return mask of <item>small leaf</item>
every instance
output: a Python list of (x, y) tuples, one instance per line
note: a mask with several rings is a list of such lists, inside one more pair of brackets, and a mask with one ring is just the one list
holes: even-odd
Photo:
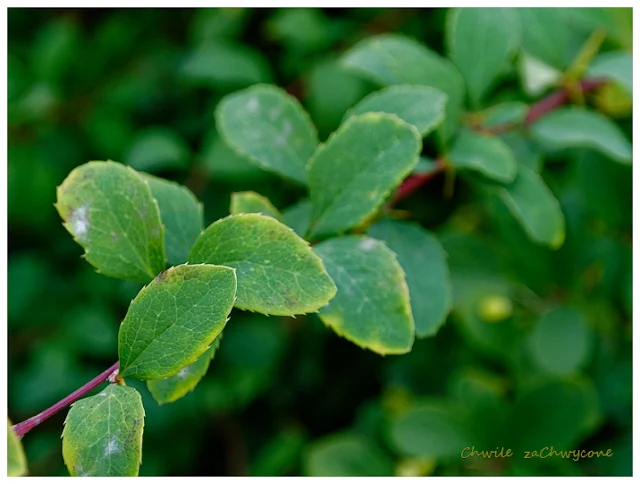
[(524, 102), (506, 102), (495, 105), (476, 114), (481, 120), (482, 127), (486, 128), (490, 128), (503, 125), (517, 125), (523, 122), (527, 116), (528, 107)]
[(428, 401), (409, 408), (395, 417), (391, 422), (390, 435), (390, 441), (401, 455), (425, 458), (444, 459), (459, 458), (461, 452), (465, 447), (470, 446), (473, 440), (471, 436), (467, 435), (466, 430), (461, 420), (448, 403), (437, 401)]
[(510, 148), (498, 136), (486, 135), (466, 130), (461, 132), (454, 142), (451, 150), (446, 157), (456, 169), (471, 169), (498, 181), (507, 183), (514, 180), (517, 170), (517, 163)]
[(539, 367), (549, 373), (563, 376), (572, 374), (582, 368), (586, 364), (591, 351), (591, 331), (586, 321), (580, 313), (569, 308), (561, 307), (543, 315), (531, 334), (530, 349), (536, 363)]
[(7, 475), (10, 477), (19, 477), (27, 474), (27, 463), (26, 458), (22, 444), (15, 433), (12, 428), (12, 423), (9, 419), (8, 421), (7, 462)]
[(542, 169), (544, 162), (541, 151), (536, 143), (532, 141), (529, 137), (520, 132), (515, 131), (511, 131), (499, 135), (502, 140), (511, 150), (518, 164), (522, 164), (523, 165), (536, 173), (540, 173)]
[(201, 147), (200, 156), (203, 168), (217, 181), (226, 182), (239, 182), (259, 181), (271, 178), (271, 174), (265, 171), (245, 157), (235, 151), (231, 148), (219, 137), (215, 131), (210, 131), (205, 137)]
[[(511, 415), (510, 427), (514, 441), (514, 453), (524, 450), (539, 449), (552, 446), (557, 449), (571, 449), (594, 430), (600, 418), (600, 413), (598, 401), (598, 394), (590, 380), (584, 379), (545, 382), (521, 395), (515, 403)], [(536, 419), (531, 417), (537, 415)]]
[(464, 98), (464, 80), (452, 63), (414, 40), (397, 34), (384, 34), (362, 40), (348, 51), (342, 59), (344, 65), (382, 85), (407, 84), (417, 84), (431, 86), (444, 92), (447, 96), (445, 120), (439, 129), (442, 140), (446, 142), (455, 132)]
[(317, 150), (309, 164), (309, 182), (310, 196), (313, 206), (313, 220), (310, 231), (313, 237), (324, 237), (342, 232), (363, 222), (381, 206), (388, 195), (412, 170), (418, 162), (421, 145), (420, 135), (414, 127), (391, 114), (367, 113), (349, 119)]
[(105, 390), (92, 397), (82, 399), (73, 404), (67, 416), (62, 437), (62, 451), (64, 460), (71, 476), (98, 476), (102, 477), (119, 476), (137, 476), (142, 456), (142, 439), (145, 414), (140, 394), (133, 388), (110, 383)]
[(428, 86), (412, 85), (395, 85), (375, 92), (366, 97), (347, 112), (345, 116), (345, 120), (353, 116), (369, 112), (381, 112), (394, 114), (410, 124), (414, 125), (423, 138), (443, 121), (446, 101), (446, 94), (439, 90)]
[(549, 88), (557, 85), (562, 79), (562, 72), (557, 70), (545, 63), (534, 57), (530, 56), (523, 52), (519, 57), (518, 70), (523, 89), (530, 97), (535, 97), (539, 96)]
[(304, 237), (308, 232), (311, 222), (312, 210), (313, 208), (310, 200), (304, 199), (293, 205), (286, 208), (283, 212), (284, 223), (295, 231), (300, 237)]
[(131, 304), (119, 331), (118, 346), (121, 376), (142, 380), (159, 379), (174, 375), (186, 366), (194, 362), (212, 343), (224, 327), (233, 305), (236, 292), (236, 278), (234, 268), (209, 265), (179, 265), (159, 274), (151, 283), (141, 290)]
[(183, 169), (187, 167), (190, 152), (189, 147), (184, 139), (175, 131), (165, 128), (151, 128), (138, 134), (132, 143), (124, 157), (124, 162), (136, 170), (153, 172), (161, 170), (174, 169)]
[(473, 104), (477, 106), (509, 64), (519, 46), (521, 35), (521, 28), (520, 19), (515, 9), (505, 8), (457, 8), (449, 11), (446, 27), (446, 35), (450, 58), (460, 71), (466, 81), (467, 90)]
[(235, 215), (245, 213), (261, 213), (272, 217), (282, 222), (282, 215), (275, 206), (265, 197), (253, 191), (247, 191), (245, 192), (237, 192), (231, 194), (230, 214)]
[(412, 174), (417, 175), (424, 175), (436, 172), (441, 169), (439, 162), (434, 159), (424, 156), (420, 156), (419, 160), (412, 173)]
[(227, 41), (204, 42), (195, 50), (189, 54), (182, 68), (181, 72), (185, 79), (196, 85), (220, 89), (227, 89), (240, 88), (260, 82), (270, 82), (273, 76), (268, 62), (259, 52), (246, 46)]
[(565, 220), (558, 201), (539, 175), (523, 166), (519, 166), (517, 175), (514, 181), (508, 185), (490, 184), (486, 185), (490, 190), (497, 194), (512, 214), (520, 223), (530, 238), (537, 243), (548, 245), (552, 248), (558, 248), (563, 244), (565, 236)]
[(147, 381), (147, 386), (153, 397), (160, 405), (173, 402), (183, 397), (195, 388), (198, 383), (206, 373), (218, 347), (223, 334), (220, 333), (209, 348), (193, 363), (185, 367), (176, 374), (161, 380), (151, 380)]
[(133, 280), (144, 283), (148, 282), (164, 268), (165, 260), (163, 240), (164, 234), (158, 206), (148, 185), (134, 170), (118, 163), (93, 161), (75, 168), (58, 188), (56, 208), (64, 221), (64, 226), (85, 250), (85, 258), (104, 275), (117, 278)]
[(369, 440), (362, 438), (355, 434), (341, 434), (327, 437), (313, 443), (309, 450), (305, 460), (305, 473), (309, 476), (341, 477), (346, 476), (393, 476), (393, 466), (390, 458)]
[(238, 292), (235, 306), (241, 309), (255, 311), (265, 314), (288, 316), (316, 311), (334, 296), (336, 289), (333, 282), (325, 270), (321, 260), (314, 253), (305, 241), (299, 237), (288, 227), (270, 217), (258, 214), (231, 215), (210, 225), (197, 240), (190, 253), (190, 261), (194, 263), (205, 263), (222, 264), (236, 269), (238, 280)]
[(220, 135), (227, 144), (263, 168), (303, 184), (307, 181), (306, 164), (318, 144), (316, 131), (309, 117), (297, 100), (278, 87), (267, 85), (256, 85), (242, 91), (226, 96), (219, 104), (216, 110), (216, 122)]
[(436, 237), (415, 223), (394, 220), (384, 219), (369, 228), (368, 234), (385, 242), (388, 247), (396, 253), (399, 262), (404, 270), (410, 296), (411, 309), (415, 323), (417, 337), (433, 336), (444, 323), (452, 305), (452, 291), (450, 278), (444, 250)]
[(632, 146), (618, 126), (607, 118), (596, 112), (577, 107), (565, 107), (556, 110), (544, 116), (531, 127), (532, 134), (540, 143), (553, 149), (557, 149), (577, 147), (591, 148), (600, 152), (621, 163), (630, 164), (632, 159)]
[(621, 86), (631, 95), (633, 91), (633, 62), (632, 55), (625, 51), (614, 51), (599, 54), (593, 61), (589, 67), (587, 73), (589, 76), (606, 78), (615, 81)]
[(395, 254), (380, 241), (364, 236), (347, 236), (330, 239), (317, 245), (316, 251), (325, 264), (338, 289), (337, 295), (327, 305), (319, 310), (319, 318), (339, 335), (363, 348), (368, 349), (380, 354), (401, 354), (409, 352), (413, 344), (415, 328), (409, 301), (409, 293), (402, 268), (396, 259)]
[(186, 262), (189, 251), (196, 239), (203, 229), (203, 212), (202, 205), (190, 190), (179, 184), (146, 174), (142, 174), (159, 206), (161, 218), (165, 228), (165, 252), (169, 265), (176, 265)]

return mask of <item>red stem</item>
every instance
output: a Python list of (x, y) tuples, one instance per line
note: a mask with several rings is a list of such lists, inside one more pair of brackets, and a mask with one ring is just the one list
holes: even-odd
[(22, 438), (25, 434), (38, 425), (61, 410), (68, 406), (104, 382), (111, 379), (111, 377), (116, 375), (119, 367), (119, 362), (116, 362), (108, 369), (52, 406), (32, 417), (24, 421), (14, 425), (12, 427), (18, 438)]
[[(532, 124), (544, 115), (565, 104), (570, 100), (569, 91), (565, 88), (561, 88), (530, 106), (524, 122), (526, 127)], [(438, 159), (438, 168), (432, 172), (421, 175), (411, 175), (405, 179), (398, 189), (394, 197), (388, 205), (390, 207), (414, 192), (432, 179), (439, 173), (444, 171), (445, 166), (441, 159)], [(592, 91), (606, 83), (606, 80), (598, 78), (589, 78), (580, 81), (580, 88), (583, 93)], [(478, 131), (490, 134), (500, 134), (516, 127), (516, 124), (510, 123), (507, 123), (488, 128), (477, 127)]]

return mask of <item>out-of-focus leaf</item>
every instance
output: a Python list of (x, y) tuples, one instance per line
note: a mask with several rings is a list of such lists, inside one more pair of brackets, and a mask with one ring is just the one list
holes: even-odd
[(81, 41), (81, 32), (78, 25), (74, 22), (63, 18), (50, 23), (44, 28), (39, 30), (34, 45), (31, 62), (35, 70), (38, 77), (48, 81), (57, 82), (73, 64), (75, 58), (75, 54), (79, 49)]
[(518, 48), (521, 37), (521, 28), (520, 19), (515, 9), (507, 8), (458, 8), (449, 11), (446, 27), (446, 39), (448, 43), (449, 56), (465, 78), (467, 90), (473, 104), (477, 106), (505, 69)]
[(310, 476), (393, 476), (393, 466), (389, 457), (385, 454), (374, 444), (357, 435), (342, 434), (327, 437), (313, 443), (309, 449), (305, 461), (305, 473)]
[(177, 265), (186, 262), (189, 252), (195, 241), (203, 229), (203, 209), (201, 204), (189, 189), (181, 185), (146, 174), (141, 174), (147, 182), (158, 205), (162, 222), (165, 228), (165, 252), (167, 260), (170, 265)]
[(214, 132), (211, 132), (206, 135), (201, 148), (200, 155), (204, 169), (209, 173), (213, 180), (224, 182), (250, 182), (268, 179), (271, 175), (262, 169), (246, 157), (241, 155), (229, 146)]
[(505, 183), (510, 183), (516, 178), (517, 164), (511, 150), (501, 139), (496, 136), (477, 133), (464, 129), (455, 140), (447, 157), (453, 167), (460, 169), (468, 169), (476, 171), (492, 179)]
[(297, 101), (280, 88), (267, 85), (258, 85), (225, 97), (216, 108), (216, 123), (221, 136), (231, 147), (263, 168), (304, 184), (307, 179), (306, 165), (318, 143), (316, 130), (307, 114)]
[(542, 154), (535, 143), (530, 140), (530, 138), (519, 132), (513, 131), (500, 135), (500, 137), (510, 148), (516, 161), (536, 173), (540, 173), (543, 166)]
[(414, 125), (423, 137), (433, 130), (443, 121), (446, 101), (446, 96), (443, 92), (428, 86), (413, 85), (395, 85), (375, 92), (366, 97), (347, 112), (345, 116), (345, 120), (353, 116), (369, 112), (382, 112), (394, 114), (410, 124)]
[(632, 146), (623, 133), (612, 121), (600, 114), (583, 108), (575, 107), (565, 107), (556, 110), (544, 116), (531, 127), (532, 135), (545, 147), (556, 149), (576, 147), (582, 147), (594, 149), (608, 156), (615, 161), (630, 165), (632, 157)]
[(251, 13), (251, 9), (243, 8), (199, 8), (194, 10), (194, 16), (189, 27), (189, 38), (194, 43), (213, 43), (217, 42), (221, 39), (237, 37), (245, 25)]
[(259, 452), (253, 461), (251, 474), (254, 476), (261, 476), (290, 475), (291, 471), (298, 463), (303, 450), (306, 439), (303, 433), (295, 427), (290, 429), (285, 429), (268, 442)]
[(203, 44), (188, 55), (182, 67), (182, 74), (187, 81), (195, 85), (225, 90), (244, 87), (257, 83), (272, 81), (272, 74), (270, 66), (261, 54), (253, 49), (243, 45), (227, 42), (216, 42)]
[(272, 217), (282, 222), (282, 216), (276, 207), (265, 197), (255, 192), (249, 191), (241, 192), (232, 193), (231, 198), (230, 213), (234, 215), (246, 213), (261, 213)]
[(518, 67), (523, 88), (528, 95), (533, 97), (541, 95), (547, 89), (556, 85), (560, 82), (562, 76), (561, 72), (539, 60), (524, 53), (522, 53), (519, 59)]
[(517, 125), (524, 121), (529, 107), (523, 102), (513, 101), (515, 102), (505, 102), (497, 104), (478, 113), (476, 115), (480, 120), (483, 127), (488, 128), (504, 125)]
[(612, 51), (599, 54), (592, 62), (587, 70), (587, 74), (591, 76), (611, 79), (619, 84), (631, 95), (633, 91), (633, 60), (631, 54), (625, 51)]
[(138, 134), (133, 140), (131, 145), (124, 156), (124, 162), (137, 170), (153, 172), (169, 169), (183, 169), (187, 167), (189, 156), (189, 147), (183, 138), (176, 132), (167, 128), (157, 127), (148, 129)]
[(530, 348), (537, 365), (547, 372), (556, 375), (569, 375), (581, 369), (587, 363), (591, 350), (591, 331), (587, 323), (579, 312), (565, 307), (561, 307), (543, 316), (539, 321), (531, 334), (530, 343)]
[(284, 44), (288, 50), (293, 51), (312, 52), (325, 49), (332, 43), (333, 37), (328, 20), (322, 10), (315, 8), (288, 8), (277, 10), (266, 24), (267, 32), (271, 38)]
[(416, 333), (418, 337), (434, 336), (445, 321), (452, 304), (452, 291), (446, 259), (446, 255), (438, 240), (430, 233), (418, 225), (402, 221), (384, 219), (369, 228), (368, 234), (385, 242), (388, 247), (395, 252), (404, 271), (410, 295), (411, 309), (415, 323)]
[(384, 34), (365, 39), (350, 49), (342, 59), (344, 65), (382, 85), (405, 84), (420, 84), (434, 87), (444, 92), (447, 96), (444, 122), (439, 129), (442, 140), (446, 142), (455, 132), (464, 97), (464, 81), (457, 69), (448, 60), (441, 57), (421, 44), (409, 38), (396, 34)]
[(311, 223), (312, 211), (313, 207), (310, 201), (305, 199), (285, 209), (282, 214), (285, 224), (292, 228), (300, 237), (305, 237), (308, 232)]

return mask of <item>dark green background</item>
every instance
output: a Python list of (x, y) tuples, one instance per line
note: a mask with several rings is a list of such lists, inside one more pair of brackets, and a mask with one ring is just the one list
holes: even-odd
[[(573, 150), (545, 155), (544, 179), (560, 200), (567, 222), (567, 241), (557, 253), (532, 244), (502, 207), (477, 195), (462, 179), (456, 182), (453, 198), (445, 198), (441, 176), (397, 206), (437, 234), (447, 249), (453, 280), (468, 278), (474, 287), (505, 287), (515, 310), (508, 320), (491, 326), (458, 307), (435, 338), (417, 341), (410, 355), (381, 357), (337, 337), (315, 317), (267, 318), (235, 311), (208, 374), (191, 395), (160, 408), (141, 385), (146, 414), (141, 475), (301, 475), (304, 459), (317, 439), (347, 429), (376, 444), (396, 465), (402, 457), (389, 438), (389, 418), (424, 396), (461, 405), (466, 427), (478, 426), (490, 446), (529, 446), (526, 437), (536, 429), (547, 406), (557, 414), (553, 432), (568, 434), (573, 407), (554, 386), (558, 381), (578, 381), (592, 390), (598, 411), (592, 426), (573, 440), (570, 449), (614, 449), (615, 457), (576, 463), (561, 460), (525, 461), (518, 455), (508, 461), (445, 459), (436, 463), (435, 475), (611, 475), (631, 475), (631, 170), (588, 152)], [(377, 87), (338, 69), (334, 59), (360, 38), (384, 31), (407, 33), (443, 53), (445, 9), (223, 10), (9, 9), (8, 106), (8, 214), (9, 218), (8, 309), (8, 413), (14, 423), (39, 412), (101, 372), (117, 359), (117, 329), (140, 285), (99, 276), (81, 257), (82, 251), (63, 227), (54, 207), (56, 188), (72, 168), (90, 160), (114, 159), (186, 184), (204, 203), (206, 225), (227, 214), (231, 191), (257, 190), (281, 209), (299, 200), (303, 190), (236, 159), (216, 145), (213, 111), (222, 95), (258, 82), (271, 82), (289, 89), (310, 112), (323, 140), (338, 125), (345, 110)], [(581, 372), (565, 377), (550, 375), (531, 361), (531, 335), (543, 313), (561, 305), (579, 312), (590, 329), (589, 350)], [(60, 452), (64, 411), (23, 438), (31, 475), (67, 475)], [(459, 385), (474, 384), (496, 389), (500, 424), (492, 422), (482, 400), (467, 396)], [(514, 74), (507, 77), (486, 104), (501, 98), (527, 101)], [(221, 45), (213, 73), (199, 45)], [(523, 398), (538, 384), (548, 389), (543, 402)], [(630, 114), (616, 120), (630, 134)], [(428, 142), (424, 154), (436, 155)]]

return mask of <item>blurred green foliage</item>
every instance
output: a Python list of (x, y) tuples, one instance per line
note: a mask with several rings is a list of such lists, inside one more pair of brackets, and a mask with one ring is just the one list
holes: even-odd
[[(566, 221), (566, 240), (556, 252), (531, 241), (504, 206), (463, 179), (456, 179), (452, 197), (446, 197), (440, 177), (396, 206), (434, 233), (446, 249), (453, 286), (453, 312), (435, 337), (416, 341), (409, 355), (380, 357), (337, 337), (314, 315), (292, 318), (264, 317), (235, 310), (207, 375), (189, 396), (160, 408), (142, 384), (130, 383), (142, 393), (146, 416), (141, 475), (345, 475), (349, 474), (446, 475), (631, 475), (631, 346), (632, 277), (631, 262), (631, 165), (616, 164), (603, 153), (563, 146), (550, 151), (518, 130), (501, 136), (515, 153), (517, 162), (541, 174), (559, 202)], [(226, 146), (217, 135), (212, 112), (223, 95), (258, 82), (271, 82), (287, 88), (308, 109), (323, 141), (339, 124), (347, 110), (378, 87), (343, 68), (336, 60), (350, 45), (374, 33), (386, 31), (408, 34), (443, 54), (446, 10), (440, 9), (362, 9), (85, 9), (9, 9), (8, 102), (8, 209), (9, 231), (8, 288), (8, 413), (16, 423), (53, 404), (116, 361), (118, 327), (141, 284), (104, 278), (79, 257), (82, 252), (62, 226), (53, 206), (56, 188), (73, 168), (89, 160), (112, 159), (187, 185), (204, 203), (205, 226), (228, 213), (232, 192), (255, 190), (282, 210), (300, 201), (302, 189), (245, 161)], [(606, 31), (603, 52), (631, 48), (630, 14), (623, 9), (563, 9), (530, 11), (532, 25), (523, 28), (522, 45), (527, 54), (563, 71), (594, 27)], [(67, 475), (60, 452), (63, 411), (28, 434), (23, 440), (31, 475)], [(480, 109), (503, 102), (534, 103), (527, 87), (544, 81), (530, 64), (522, 68), (510, 67)], [(614, 457), (595, 459), (523, 459), (523, 452), (550, 445), (566, 449), (613, 450)], [(630, 104), (620, 106), (620, 94), (603, 91), (594, 98), (601, 112), (612, 117), (628, 139), (631, 132)], [(515, 449), (511, 459), (460, 458), (465, 446), (489, 450), (499, 447)], [(483, 111), (486, 118), (523, 116), (516, 103), (500, 112)], [(301, 206), (283, 212), (288, 224), (305, 223)], [(436, 156), (436, 141), (425, 141), (425, 156)]]

